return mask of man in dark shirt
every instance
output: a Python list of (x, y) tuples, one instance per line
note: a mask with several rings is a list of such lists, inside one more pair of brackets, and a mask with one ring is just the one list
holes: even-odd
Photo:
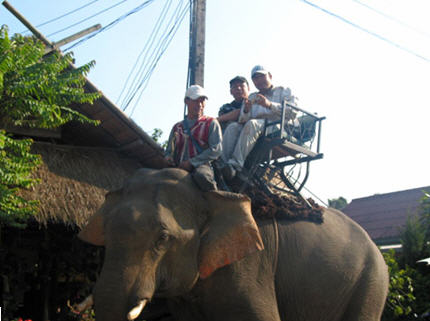
[(230, 82), (230, 92), (234, 99), (231, 103), (224, 104), (219, 111), (219, 117), (217, 118), (222, 128), (223, 133), (230, 122), (233, 122), (237, 121), (239, 116), (241, 107), (244, 99), (248, 98), (249, 90), (249, 85), (245, 77), (239, 76), (235, 76)]

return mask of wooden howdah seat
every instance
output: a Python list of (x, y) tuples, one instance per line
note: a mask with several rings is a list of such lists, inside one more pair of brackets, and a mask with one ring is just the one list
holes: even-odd
[[(240, 192), (244, 191), (249, 183), (257, 185), (268, 193), (273, 193), (274, 189), (293, 194), (310, 206), (307, 200), (302, 196), (300, 192), (307, 180), (309, 175), (309, 165), (311, 161), (323, 158), (323, 153), (320, 152), (320, 145), (321, 125), (325, 117), (320, 117), (298, 107), (292, 105), (284, 101), (282, 105), (282, 110), (280, 119), (275, 121), (266, 121), (263, 135), (259, 139), (256, 145), (248, 157), (245, 164), (245, 173), (246, 179), (241, 188)], [(295, 118), (290, 120), (285, 119), (287, 107), (290, 107), (296, 114)], [(305, 170), (301, 167), (305, 163)]]

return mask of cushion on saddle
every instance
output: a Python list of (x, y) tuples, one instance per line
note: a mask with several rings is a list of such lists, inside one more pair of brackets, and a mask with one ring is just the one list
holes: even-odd
[(310, 198), (307, 200), (311, 204), (311, 208), (292, 195), (276, 193), (269, 196), (260, 189), (254, 186), (249, 186), (245, 193), (247, 195), (251, 198), (252, 213), (255, 218), (270, 218), (275, 217), (278, 219), (301, 220), (305, 220), (317, 223), (323, 223), (323, 208)]

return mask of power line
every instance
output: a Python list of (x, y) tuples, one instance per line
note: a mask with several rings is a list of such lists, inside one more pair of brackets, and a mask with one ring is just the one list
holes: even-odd
[(79, 21), (75, 23), (48, 35), (47, 37), (49, 37), (64, 31), (69, 29), (84, 22), (105, 12), (129, 0), (123, 0), (119, 2), (90, 16)]
[[(167, 14), (171, 4), (171, 1), (167, 2), (166, 3), (158, 20), (152, 31), (152, 32), (138, 58), (138, 60), (142, 60), (142, 61), (137, 72), (134, 66), (130, 73), (135, 72), (135, 75), (131, 85), (130, 85), (127, 93), (123, 99), (122, 104), (122, 109), (125, 111), (147, 78), (151, 70), (151, 67), (162, 47), (162, 45), (168, 37), (168, 31), (174, 19), (179, 15), (181, 9), (182, 1), (176, 7), (165, 26), (159, 37), (158, 34)], [(143, 58), (140, 57), (144, 54)]]
[[(100, 29), (96, 32), (82, 39), (66, 49), (63, 51), (65, 52), (75, 47), (80, 45), (86, 41), (94, 37), (100, 33), (107, 30), (111, 28), (124, 19), (133, 14), (136, 13), (144, 8), (156, 0), (148, 0), (143, 3), (142, 4), (116, 19), (104, 27)], [(126, 1), (128, 0), (123, 0)]]
[(397, 23), (410, 29), (414, 31), (427, 37), (430, 37), (430, 34), (420, 30), (392, 16), (388, 15), (383, 12), (372, 7), (358, 0), (351, 0), (367, 8), (372, 11), (373, 11), (382, 16)]
[[(136, 60), (134, 65), (131, 70), (124, 85), (120, 94), (117, 100), (117, 105), (119, 101), (128, 85), (128, 83), (136, 68), (143, 54), (145, 53), (143, 60), (144, 63), (147, 60), (148, 53), (154, 42), (164, 20), (168, 12), (171, 5), (171, 0), (166, 1), (165, 5), (162, 10), (161, 14), (159, 16), (154, 27), (143, 48), (139, 54)], [(132, 91), (132, 88), (135, 88), (137, 80), (138, 75), (141, 74), (144, 64), (142, 63), (131, 84), (126, 95), (123, 100), (123, 104), (125, 102)]]
[(378, 34), (350, 21), (345, 18), (323, 8), (313, 3), (306, 0), (300, 0), (303, 2), (309, 5), (330, 15), (348, 24), (375, 37), (392, 45), (421, 59), (427, 62), (430, 62), (430, 59), (427, 58), (413, 51), (382, 36)]
[[(64, 14), (60, 16), (47, 21), (42, 23), (38, 25), (35, 26), (38, 27), (38, 28), (51, 23), (65, 17), (78, 11), (89, 6), (94, 3), (100, 0), (93, 0), (93, 1), (86, 4), (82, 6)], [(26, 31), (22, 31), (21, 33), (27, 32), (29, 30), (24, 30)]]
[(159, 53), (157, 57), (153, 61), (151, 66), (149, 70), (140, 84), (135, 93), (129, 102), (129, 104), (140, 89), (140, 94), (136, 100), (131, 112), (130, 117), (133, 114), (139, 102), (144, 91), (147, 87), (150, 79), (158, 63), (167, 49), (172, 40), (180, 26), (188, 10), (188, 6), (187, 6), (181, 10), (183, 11), (178, 14), (174, 24), (164, 39), (158, 51)]
[(139, 102), (144, 91), (148, 85), (150, 79), (155, 69), (155, 68), (170, 44), (189, 9), (188, 5), (185, 5), (176, 16), (175, 22), (163, 40), (158, 50), (157, 57), (153, 59), (152, 63), (149, 70), (145, 75), (145, 76), (131, 98), (130, 99), (124, 109), (124, 111), (134, 98), (138, 91), (140, 90), (140, 94), (136, 100), (132, 110), (130, 116), (133, 114), (138, 103)]
[(157, 43), (155, 47), (150, 54), (149, 59), (147, 58), (149, 53), (150, 47), (147, 51), (144, 58), (141, 66), (135, 78), (135, 82), (134, 86), (131, 86), (129, 90), (128, 97), (124, 99), (124, 104), (123, 110), (125, 110), (133, 99), (136, 94), (142, 86), (142, 84), (147, 78), (150, 71), (151, 63), (154, 62), (162, 47), (162, 45), (166, 40), (168, 36), (167, 32), (168, 32), (170, 24), (171, 24), (174, 18), (179, 16), (180, 10), (182, 4), (182, 0), (177, 6), (165, 27), (161, 37), (159, 38)]

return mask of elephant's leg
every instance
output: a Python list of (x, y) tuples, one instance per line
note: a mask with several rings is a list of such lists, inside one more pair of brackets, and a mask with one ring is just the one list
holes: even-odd
[[(382, 263), (372, 264), (376, 262), (370, 262), (360, 278), (349, 301), (341, 321), (379, 321), (382, 314), (387, 294), (386, 290), (388, 287), (388, 281), (386, 275), (386, 271), (382, 271), (386, 267)], [(377, 260), (379, 256), (374, 255)]]
[(246, 258), (232, 265), (219, 269), (207, 279), (199, 281), (193, 292), (199, 311), (205, 316), (200, 320), (217, 321), (280, 321), (274, 286), (273, 275), (271, 269), (263, 268), (266, 263), (256, 254)]
[(190, 300), (186, 299), (177, 299), (169, 300), (169, 309), (176, 321), (192, 321), (194, 320), (203, 321), (281, 321), (273, 294), (268, 296), (262, 288), (258, 295), (250, 297), (245, 293), (230, 291), (230, 289), (225, 289), (225, 292), (221, 294), (218, 290), (210, 294), (199, 293), (199, 297)]

